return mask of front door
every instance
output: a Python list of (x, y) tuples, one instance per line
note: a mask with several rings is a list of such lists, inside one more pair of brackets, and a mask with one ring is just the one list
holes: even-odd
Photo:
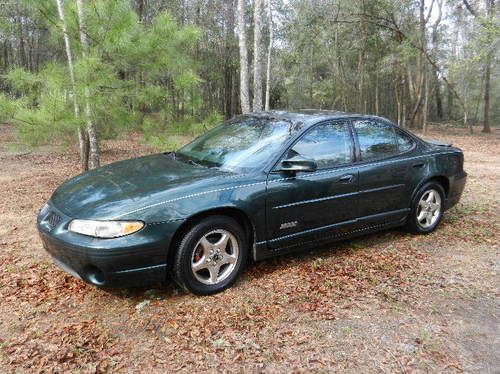
[(347, 121), (335, 121), (316, 125), (305, 133), (299, 139), (286, 153), (283, 158), (289, 158), (298, 155), (315, 160), (318, 168), (313, 172), (298, 172), (294, 175), (284, 172), (274, 171), (269, 174), (267, 192), (266, 209), (268, 245), (272, 248), (279, 248), (299, 245), (304, 242), (319, 240), (335, 235), (348, 227), (357, 216), (358, 201), (357, 197), (358, 181), (358, 172), (356, 167), (352, 166), (354, 156), (352, 136)]

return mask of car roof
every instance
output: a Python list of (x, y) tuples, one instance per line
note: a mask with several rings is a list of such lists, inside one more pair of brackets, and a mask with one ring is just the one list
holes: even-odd
[(287, 121), (293, 123), (295, 128), (309, 127), (321, 121), (333, 119), (348, 118), (354, 117), (359, 118), (364, 118), (379, 119), (390, 123), (387, 119), (372, 115), (368, 115), (330, 110), (308, 109), (302, 109), (300, 110), (292, 111), (276, 110), (256, 112), (249, 113), (246, 115), (256, 117)]

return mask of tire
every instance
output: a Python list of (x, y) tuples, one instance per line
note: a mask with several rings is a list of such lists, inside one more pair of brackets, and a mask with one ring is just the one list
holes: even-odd
[(444, 209), (445, 197), (444, 189), (440, 183), (431, 181), (426, 183), (418, 190), (412, 203), (411, 211), (406, 226), (409, 231), (416, 234), (427, 234), (433, 232), (437, 227), (441, 221)]
[(235, 219), (225, 216), (212, 216), (202, 220), (189, 229), (180, 242), (174, 257), (172, 269), (173, 277), (180, 287), (187, 291), (197, 295), (211, 295), (222, 291), (231, 286), (238, 278), (247, 262), (248, 245), (244, 231)]

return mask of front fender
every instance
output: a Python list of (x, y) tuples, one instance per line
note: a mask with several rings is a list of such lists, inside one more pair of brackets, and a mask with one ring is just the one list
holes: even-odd
[(207, 186), (190, 190), (186, 190), (182, 193), (175, 196), (166, 196), (163, 200), (154, 202), (123, 213), (114, 219), (128, 219), (141, 220), (148, 223), (162, 222), (183, 221), (197, 214), (215, 209), (228, 208), (235, 208), (244, 212), (255, 226), (256, 232), (261, 232), (261, 228), (265, 225), (265, 211), (266, 179), (264, 175), (258, 177), (221, 180), (219, 184)]

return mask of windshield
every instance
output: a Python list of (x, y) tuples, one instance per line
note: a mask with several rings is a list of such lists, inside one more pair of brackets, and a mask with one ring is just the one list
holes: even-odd
[(199, 137), (176, 152), (176, 156), (182, 160), (197, 164), (217, 167), (234, 171), (248, 171), (262, 168), (279, 150), (291, 135), (292, 124), (286, 121), (246, 116), (241, 116), (220, 125)]

